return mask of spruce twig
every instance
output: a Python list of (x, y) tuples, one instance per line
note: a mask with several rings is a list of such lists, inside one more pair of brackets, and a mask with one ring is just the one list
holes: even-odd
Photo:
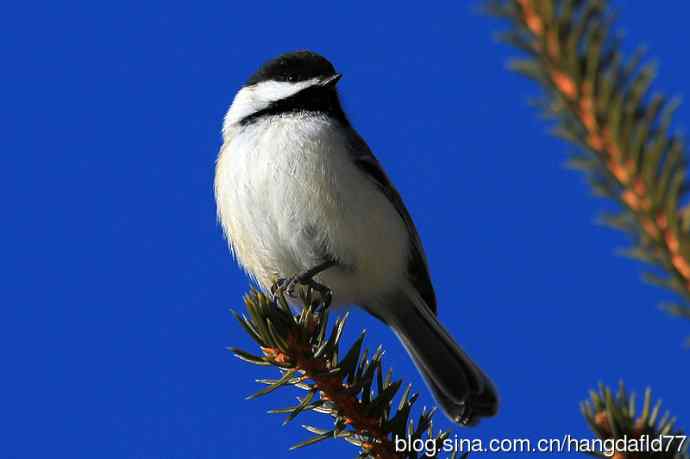
[(285, 386), (293, 386), (307, 393), (295, 406), (272, 410), (268, 413), (288, 415), (284, 423), (288, 423), (303, 411), (311, 411), (327, 415), (333, 419), (332, 427), (325, 429), (304, 425), (304, 429), (316, 435), (290, 448), (296, 449), (331, 438), (340, 438), (360, 448), (359, 458), (371, 457), (383, 459), (402, 458), (418, 458), (417, 453), (409, 451), (396, 451), (394, 443), (396, 436), (413, 439), (430, 439), (440, 446), (450, 432), (433, 433), (432, 418), (435, 409), (422, 411), (415, 424), (411, 418), (411, 409), (418, 397), (407, 385), (394, 410), (393, 401), (402, 385), (402, 381), (393, 381), (391, 370), (384, 374), (382, 363), (383, 351), (380, 347), (369, 358), (366, 350), (362, 351), (364, 331), (346, 353), (341, 354), (339, 348), (347, 315), (337, 319), (329, 331), (328, 311), (317, 292), (309, 289), (301, 291), (300, 296), (305, 307), (294, 313), (282, 293), (274, 300), (260, 292), (252, 290), (244, 298), (248, 316), (232, 311), (243, 328), (258, 345), (261, 355), (254, 355), (236, 348), (230, 349), (237, 357), (252, 364), (277, 367), (282, 375), (276, 379), (263, 379), (256, 381), (267, 386), (247, 398), (263, 396)]
[(612, 30), (613, 18), (607, 0), (494, 0), (489, 6), (489, 11), (508, 20), (511, 29), (500, 38), (525, 52), (526, 58), (513, 61), (510, 67), (536, 81), (546, 89), (546, 98), (540, 103), (545, 113), (556, 120), (555, 134), (578, 146), (581, 153), (572, 159), (571, 165), (586, 173), (595, 192), (620, 203), (622, 210), (618, 215), (605, 217), (604, 222), (631, 235), (635, 244), (629, 255), (657, 266), (667, 274), (662, 277), (647, 276), (649, 280), (667, 287), (680, 295), (684, 303), (667, 306), (666, 310), (681, 317), (690, 317), (690, 207), (682, 204), (688, 185), (684, 155), (685, 147), (682, 137), (670, 132), (673, 113), (679, 102), (659, 94), (648, 94), (656, 72), (654, 64), (641, 64), (642, 51), (626, 59), (619, 48), (619, 41)]
[[(688, 438), (680, 431), (675, 429), (676, 418), (671, 416), (668, 410), (660, 417), (661, 400), (653, 403), (650, 388), (645, 391), (641, 411), (637, 414), (636, 393), (628, 393), (621, 380), (618, 391), (614, 394), (612, 390), (600, 383), (598, 391), (591, 391), (590, 399), (581, 403), (581, 411), (591, 429), (601, 440), (632, 439), (639, 440), (638, 445), (649, 445), (639, 449), (650, 449), (643, 451), (622, 451), (614, 449), (613, 451), (603, 451), (596, 456), (620, 459), (688, 459)], [(658, 442), (652, 445), (651, 441)], [(662, 450), (653, 451), (658, 448)]]

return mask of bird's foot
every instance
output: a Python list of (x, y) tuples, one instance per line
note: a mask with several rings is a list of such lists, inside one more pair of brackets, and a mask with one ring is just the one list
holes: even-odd
[(271, 292), (274, 298), (274, 299), (279, 296), (284, 295), (294, 298), (296, 297), (295, 293), (295, 289), (296, 285), (300, 283), (299, 276), (298, 275), (287, 278), (279, 278), (271, 287)]
[(317, 292), (320, 296), (320, 301), (323, 305), (324, 309), (329, 307), (332, 301), (332, 290), (324, 285), (317, 282), (312, 278), (304, 278), (298, 275), (287, 278), (282, 278), (277, 280), (271, 287), (271, 293), (274, 299), (282, 295), (292, 298), (297, 298), (297, 286), (300, 285)]
[(297, 275), (287, 278), (281, 278), (276, 281), (271, 288), (271, 292), (274, 298), (281, 295), (286, 295), (292, 298), (297, 298), (296, 289), (297, 285), (302, 285), (319, 293), (321, 298), (321, 302), (324, 306), (324, 309), (330, 306), (332, 299), (332, 291), (327, 287), (314, 280), (314, 276), (335, 265), (335, 262), (329, 260), (317, 266)]
[(320, 297), (320, 302), (323, 309), (327, 309), (331, 304), (333, 295), (332, 290), (324, 285), (316, 282), (313, 278), (303, 282), (306, 287), (310, 289), (319, 293)]

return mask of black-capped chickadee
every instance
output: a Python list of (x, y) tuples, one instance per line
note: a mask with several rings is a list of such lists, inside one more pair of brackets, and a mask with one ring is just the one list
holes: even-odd
[(263, 289), (268, 290), (277, 278), (316, 282), (332, 289), (332, 305), (357, 304), (391, 327), (410, 355), (443, 410), (455, 423), (474, 424), (482, 417), (496, 415), (498, 404), (497, 393), (491, 381), (458, 346), (436, 317), (436, 300), (423, 247), (413, 222), (399, 194), (364, 141), (352, 127), (341, 106), (336, 88), (340, 76), (328, 60), (314, 52), (300, 51), (282, 55), (264, 64), (237, 93), (224, 121), (222, 146), (216, 168), (215, 191), (219, 218), (234, 254), (241, 265)]

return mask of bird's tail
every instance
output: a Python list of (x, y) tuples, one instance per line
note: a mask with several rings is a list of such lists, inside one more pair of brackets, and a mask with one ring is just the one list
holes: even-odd
[(392, 328), (408, 352), (440, 406), (450, 419), (469, 426), (478, 423), (480, 418), (494, 416), (498, 408), (498, 395), (492, 382), (482, 371), (462, 350), (415, 291), (399, 296), (397, 301), (389, 307), (384, 319)]

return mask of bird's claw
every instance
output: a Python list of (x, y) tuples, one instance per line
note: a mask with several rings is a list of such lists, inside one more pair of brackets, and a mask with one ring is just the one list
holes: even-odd
[(331, 305), (333, 294), (331, 289), (311, 279), (308, 280), (303, 283), (309, 288), (319, 293), (320, 297), (320, 303), (323, 305), (323, 309), (327, 309)]
[(298, 275), (287, 278), (279, 278), (271, 287), (271, 294), (273, 295), (274, 301), (279, 296), (284, 295), (293, 298), (297, 298), (296, 289), (297, 285), (302, 285), (314, 291), (318, 292), (324, 309), (328, 308), (331, 304), (333, 295), (331, 289), (317, 282), (312, 277), (306, 277), (299, 275)]
[(296, 298), (295, 289), (298, 283), (310, 289), (319, 293), (321, 297), (321, 302), (324, 306), (324, 309), (330, 306), (332, 299), (332, 291), (327, 287), (315, 281), (314, 277), (325, 270), (336, 265), (336, 260), (329, 259), (324, 262), (306, 271), (292, 277), (286, 278), (281, 278), (276, 281), (271, 288), (271, 292), (275, 300), (280, 295), (286, 295), (292, 298)]
[(273, 284), (271, 288), (271, 292), (275, 300), (276, 296), (285, 295), (294, 298), (296, 297), (295, 292), (295, 288), (298, 282), (298, 276), (294, 276), (289, 278), (280, 278)]

